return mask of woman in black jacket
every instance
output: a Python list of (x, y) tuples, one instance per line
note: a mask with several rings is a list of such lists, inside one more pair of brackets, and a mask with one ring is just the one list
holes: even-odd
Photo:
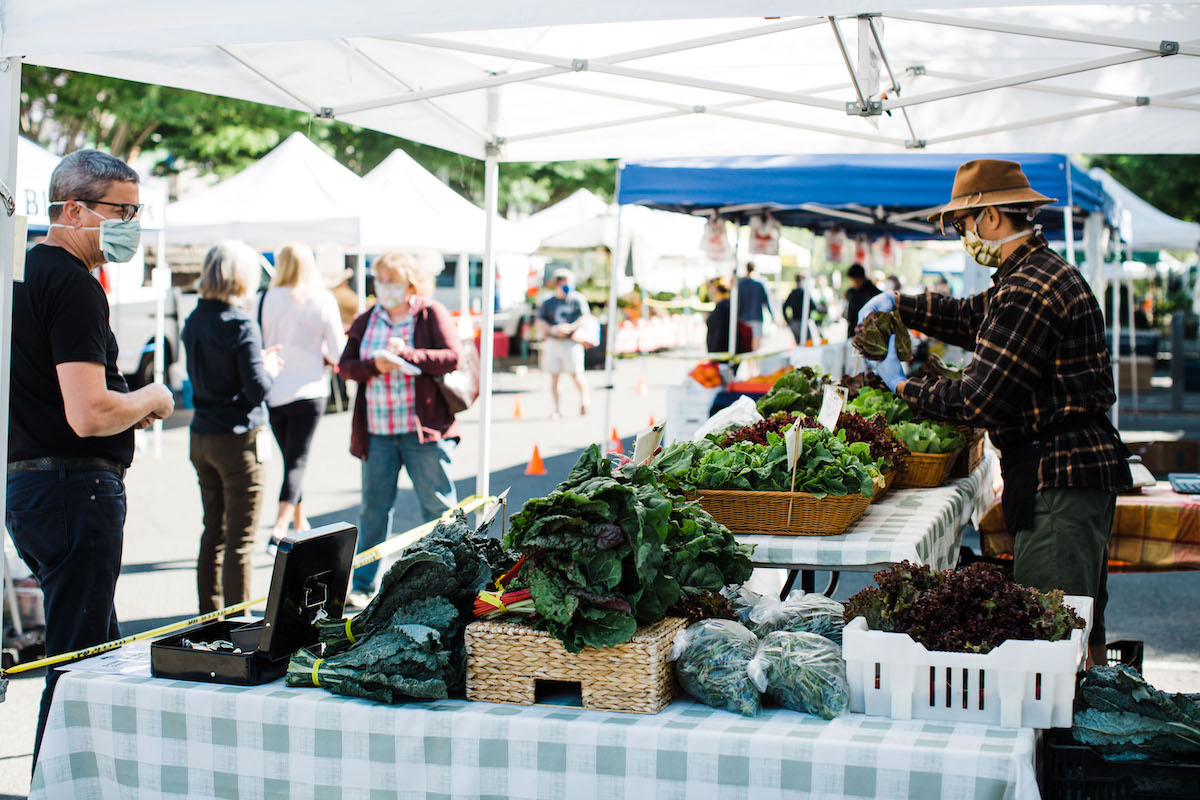
[(282, 363), (274, 349), (264, 352), (259, 327), (243, 307), (257, 286), (258, 255), (243, 242), (223, 242), (210, 249), (205, 258), (199, 286), (200, 297), (196, 310), (188, 317), (181, 337), (186, 351), (188, 375), (193, 387), (194, 415), (191, 423), (190, 457), (198, 475), (203, 509), (203, 525), (197, 569), (199, 607), (201, 614), (250, 599), (251, 556), (263, 498), (266, 473), (263, 461), (271, 446), (264, 399)]

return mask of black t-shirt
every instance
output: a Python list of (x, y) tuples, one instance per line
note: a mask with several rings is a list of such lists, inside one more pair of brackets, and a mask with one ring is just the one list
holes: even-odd
[(852, 287), (846, 291), (845, 296), (847, 303), (846, 315), (847, 331), (848, 338), (852, 338), (858, 323), (858, 314), (862, 307), (873, 297), (882, 293), (873, 283), (865, 282), (861, 288)]
[(128, 466), (135, 450), (133, 428), (113, 436), (79, 438), (67, 422), (56, 366), (63, 363), (88, 362), (104, 364), (108, 390), (127, 393), (128, 387), (117, 367), (118, 345), (109, 323), (109, 304), (102, 288), (83, 263), (61, 247), (39, 244), (26, 254), (25, 281), (14, 283), (10, 420), (9, 461), (46, 457), (102, 457)]

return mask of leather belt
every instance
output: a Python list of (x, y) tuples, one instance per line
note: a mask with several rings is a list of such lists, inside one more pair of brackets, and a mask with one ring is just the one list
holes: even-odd
[(75, 457), (71, 458), (53, 457), (42, 457), (33, 459), (20, 460), (8, 462), (7, 474), (35, 471), (87, 471), (100, 470), (113, 472), (122, 479), (126, 471), (126, 466), (111, 460), (99, 457)]

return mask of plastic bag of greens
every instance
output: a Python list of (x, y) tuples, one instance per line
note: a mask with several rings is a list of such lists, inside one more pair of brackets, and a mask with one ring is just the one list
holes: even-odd
[(683, 630), (676, 635), (669, 658), (675, 662), (674, 671), (681, 687), (686, 693), (707, 705), (750, 716), (758, 714), (761, 709), (761, 694), (747, 673), (747, 666), (759, 649), (758, 638), (744, 626), (732, 620), (706, 620)]
[(807, 632), (823, 636), (840, 645), (842, 641), (842, 630), (845, 624), (844, 605), (819, 593), (792, 592), (784, 601), (769, 595), (763, 596), (742, 587), (730, 599), (740, 621), (760, 638), (777, 631)]
[(824, 637), (812, 633), (780, 631), (771, 634), (763, 639), (757, 653), (747, 666), (747, 672), (756, 688), (764, 692), (773, 701), (786, 708), (830, 719), (841, 713), (848, 705), (848, 687), (845, 664), (840, 647)]
[(755, 405), (755, 401), (748, 397), (743, 395), (730, 405), (720, 410), (701, 425), (692, 437), (692, 442), (700, 442), (710, 434), (722, 432), (730, 428), (740, 428), (755, 424), (763, 419)]

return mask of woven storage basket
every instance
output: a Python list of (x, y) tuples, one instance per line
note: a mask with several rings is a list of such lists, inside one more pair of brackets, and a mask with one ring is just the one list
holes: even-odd
[(904, 458), (908, 470), (898, 476), (895, 484), (896, 488), (934, 488), (942, 485), (948, 478), (960, 451), (945, 454), (911, 453)]
[(886, 497), (896, 479), (898, 473), (894, 468), (884, 476), (884, 486), (876, 491), (870, 502), (875, 503), (879, 502)]
[(984, 455), (986, 431), (980, 428), (970, 428), (963, 426), (955, 426), (958, 431), (963, 434), (966, 441), (966, 447), (960, 452), (950, 475), (951, 479), (966, 477), (978, 467), (982, 462)]
[(534, 705), (538, 680), (579, 684), (584, 709), (654, 714), (660, 711), (676, 698), (678, 690), (668, 656), (675, 634), (686, 626), (686, 620), (668, 617), (652, 625), (639, 628), (629, 642), (612, 647), (599, 648), (587, 647), (577, 654), (568, 653), (560, 642), (549, 633), (518, 622), (482, 621), (472, 623), (464, 629), (467, 657), (466, 696), (471, 701)]
[[(818, 499), (810, 493), (769, 492), (699, 489), (693, 496), (713, 518), (734, 533), (743, 535), (774, 534), (816, 536), (841, 534), (863, 514), (872, 501), (858, 493), (840, 497), (830, 496)], [(789, 504), (792, 512), (789, 525)]]

